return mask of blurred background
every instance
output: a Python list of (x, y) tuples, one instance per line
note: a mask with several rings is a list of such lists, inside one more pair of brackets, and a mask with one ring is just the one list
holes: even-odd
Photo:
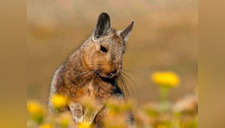
[(27, 20), (28, 28), (27, 32), (28, 52), (28, 80), (27, 95), (28, 99), (36, 99), (42, 102), (47, 102), (51, 80), (56, 70), (70, 54), (76, 48), (85, 40), (90, 36), (95, 26), (98, 16), (102, 12), (106, 12), (110, 14), (112, 27), (118, 30), (123, 30), (133, 19), (135, 22), (134, 27), (127, 43), (127, 47), (123, 62), (123, 66), (127, 74), (132, 80), (127, 79), (127, 84), (135, 87), (138, 93), (132, 95), (141, 103), (158, 100), (158, 87), (152, 83), (150, 77), (153, 72), (160, 71), (172, 71), (179, 75), (180, 79), (180, 85), (171, 91), (169, 98), (172, 101), (176, 101), (185, 95), (194, 93), (197, 86), (198, 60), (198, 0), (120, 0), (109, 0), (105, 1), (101, 0), (38, 0), (27, 0)]

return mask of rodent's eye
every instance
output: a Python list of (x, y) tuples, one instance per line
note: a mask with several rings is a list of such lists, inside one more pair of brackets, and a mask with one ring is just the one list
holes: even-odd
[(100, 50), (105, 53), (107, 53), (108, 50), (104, 47), (101, 45)]

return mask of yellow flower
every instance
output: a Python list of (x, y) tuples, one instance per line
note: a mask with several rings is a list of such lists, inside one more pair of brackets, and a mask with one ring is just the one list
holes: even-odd
[(44, 110), (38, 103), (34, 102), (28, 102), (27, 105), (27, 109), (28, 113), (31, 118), (32, 119), (38, 123), (41, 123), (43, 121), (44, 115)]
[(43, 112), (43, 110), (39, 104), (35, 102), (28, 102), (27, 105), (27, 109), (28, 113), (33, 115), (38, 114)]
[(54, 127), (50, 124), (45, 123), (47, 124), (43, 124), (38, 128), (52, 128)]
[(89, 123), (85, 121), (83, 122), (80, 124), (79, 123), (79, 128), (91, 128), (91, 123)]
[(155, 73), (151, 76), (154, 83), (155, 83), (160, 86), (165, 87), (174, 87), (178, 86), (179, 82), (179, 78), (178, 77), (175, 73), (171, 72), (157, 72)]
[(55, 94), (52, 98), (52, 101), (51, 99), (53, 106), (57, 109), (61, 109), (67, 105), (68, 101), (67, 97), (59, 94)]

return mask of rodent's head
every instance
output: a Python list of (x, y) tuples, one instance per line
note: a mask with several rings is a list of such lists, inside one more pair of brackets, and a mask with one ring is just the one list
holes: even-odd
[(120, 74), (122, 67), (122, 57), (125, 51), (125, 44), (127, 40), (127, 38), (132, 29), (134, 23), (132, 20), (131, 24), (121, 31), (115, 31), (115, 30), (111, 28), (109, 15), (106, 13), (101, 13), (98, 19), (96, 27), (93, 33), (84, 49), (82, 60), (83, 65), (90, 71), (93, 71), (100, 76), (104, 78), (115, 78), (120, 75)]

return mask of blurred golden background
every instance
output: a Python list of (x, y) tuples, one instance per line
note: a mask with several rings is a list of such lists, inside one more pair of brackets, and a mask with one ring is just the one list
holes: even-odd
[(152, 83), (149, 76), (156, 71), (172, 71), (179, 75), (180, 79), (180, 86), (172, 90), (170, 94), (170, 100), (175, 101), (188, 94), (193, 94), (194, 90), (197, 85), (198, 61), (198, 0), (131, 0), (127, 1), (123, 0), (118, 1), (112, 0), (105, 1), (101, 0), (91, 0), (87, 1), (83, 0), (30, 0), (27, 3), (27, 20), (28, 28), (27, 32), (28, 52), (28, 80), (27, 95), (28, 99), (37, 99), (43, 102), (47, 102), (49, 93), (49, 87), (55, 71), (71, 53), (76, 48), (91, 34), (95, 26), (98, 16), (102, 12), (106, 12), (110, 14), (112, 27), (118, 30), (123, 30), (132, 20), (136, 21), (127, 44), (127, 49), (124, 57), (123, 64), (123, 68), (130, 71), (125, 72), (131, 77), (132, 81), (128, 79), (127, 84), (135, 85), (140, 95), (134, 96), (139, 102), (143, 103), (157, 100), (158, 96), (157, 86)]

